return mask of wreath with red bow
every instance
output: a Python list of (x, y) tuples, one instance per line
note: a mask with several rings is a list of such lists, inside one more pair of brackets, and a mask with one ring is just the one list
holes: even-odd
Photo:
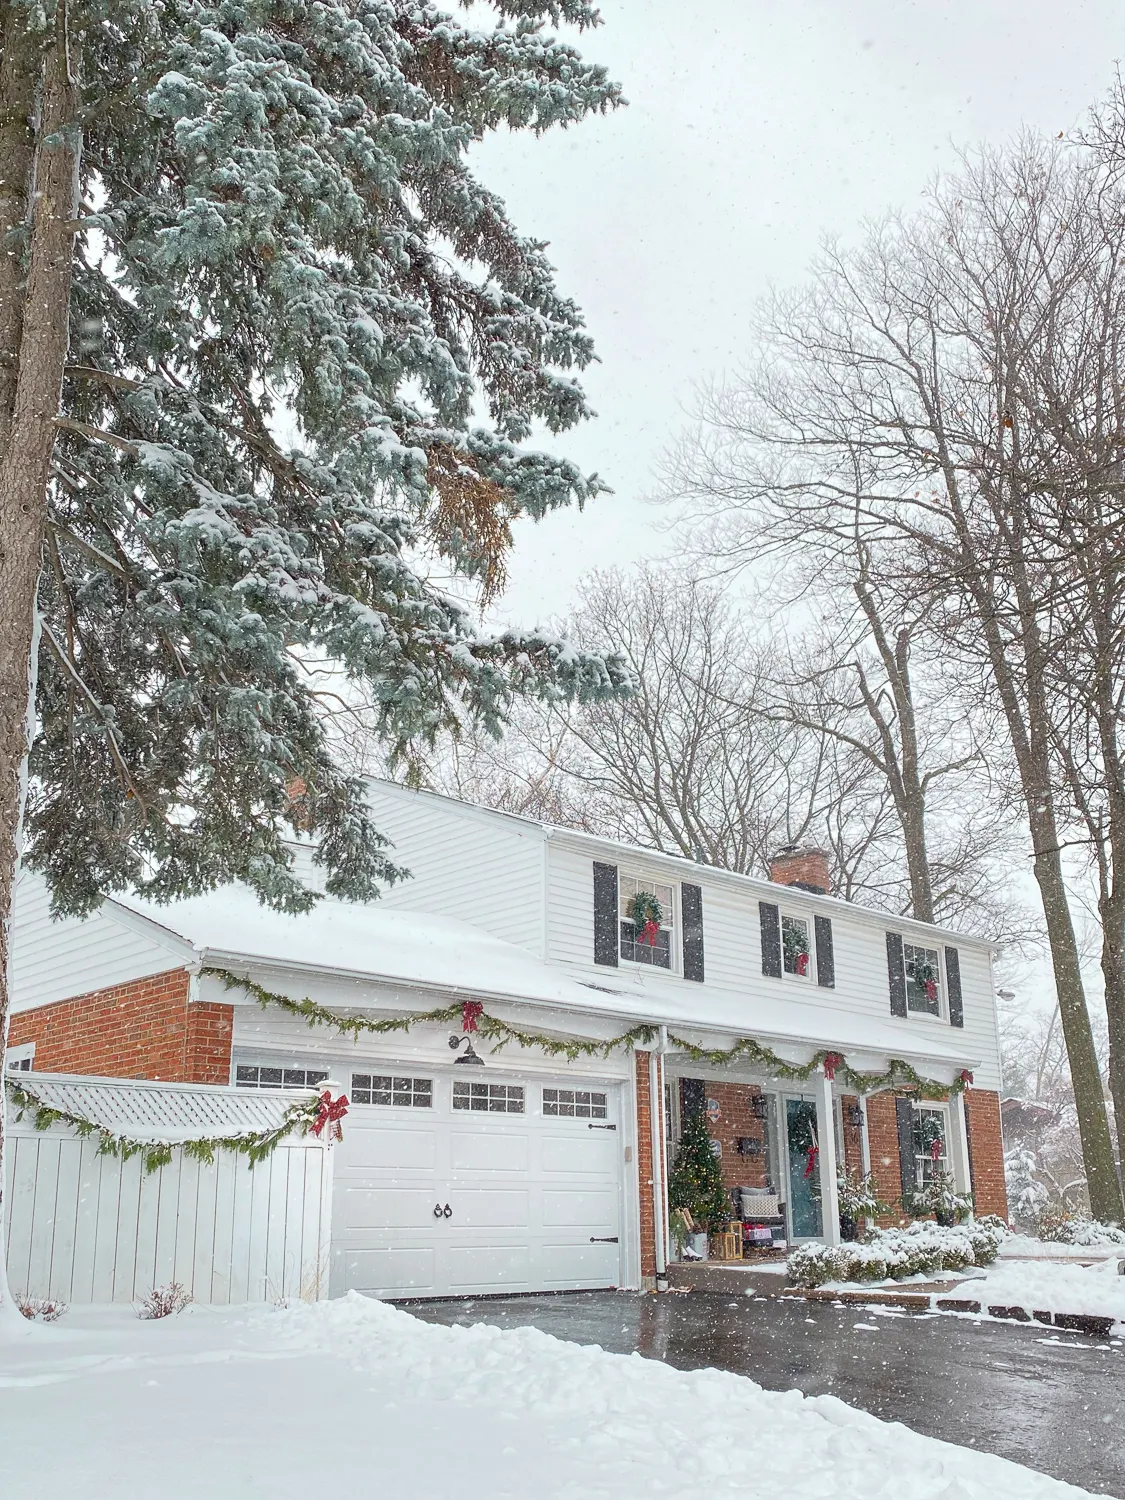
[(663, 919), (663, 911), (660, 903), (653, 893), (646, 891), (639, 891), (632, 898), (627, 908), (628, 918), (633, 924), (636, 930), (636, 943), (646, 943), (655, 948)]

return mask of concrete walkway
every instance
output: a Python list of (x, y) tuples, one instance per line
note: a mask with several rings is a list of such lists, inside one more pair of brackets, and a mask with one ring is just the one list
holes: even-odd
[(809, 1395), (830, 1393), (883, 1419), (900, 1421), (922, 1433), (1003, 1456), (1084, 1487), (1125, 1499), (1125, 1442), (1121, 1419), (1125, 1371), (1124, 1345), (1031, 1325), (1005, 1325), (889, 1308), (839, 1307), (829, 1303), (694, 1291), (646, 1297), (625, 1293), (589, 1293), (413, 1305), (409, 1310), (426, 1320), (451, 1324), (483, 1322), (505, 1327), (533, 1326), (559, 1337), (623, 1353), (637, 1352), (683, 1369), (711, 1366), (745, 1374), (771, 1390), (797, 1388)]

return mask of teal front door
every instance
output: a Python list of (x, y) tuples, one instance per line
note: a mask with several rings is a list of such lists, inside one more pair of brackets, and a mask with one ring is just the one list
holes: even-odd
[(812, 1099), (787, 1097), (784, 1102), (789, 1200), (789, 1235), (792, 1240), (815, 1239), (822, 1236), (822, 1223), (816, 1105)]

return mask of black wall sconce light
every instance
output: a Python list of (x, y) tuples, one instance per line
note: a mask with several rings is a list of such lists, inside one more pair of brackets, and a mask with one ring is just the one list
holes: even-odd
[(463, 1041), (467, 1044), (464, 1052), (453, 1060), (455, 1065), (473, 1065), (484, 1066), (484, 1061), (474, 1050), (470, 1036), (453, 1034), (449, 1038), (449, 1047), (453, 1050), (457, 1050)]
[(849, 1104), (844, 1109), (844, 1118), (847, 1125), (855, 1127), (862, 1127), (864, 1122), (864, 1117), (862, 1109), (858, 1104)]
[(765, 1120), (768, 1116), (768, 1100), (766, 1095), (759, 1093), (751, 1097), (750, 1105), (751, 1105), (750, 1113), (752, 1118), (760, 1120)]

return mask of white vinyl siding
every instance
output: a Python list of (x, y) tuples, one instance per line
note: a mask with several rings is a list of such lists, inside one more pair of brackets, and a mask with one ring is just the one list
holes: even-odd
[(466, 922), (542, 956), (544, 915), (544, 832), (537, 826), (494, 815), (445, 799), (378, 782), (370, 783), (370, 800), (376, 827), (395, 843), (389, 857), (409, 868), (411, 877), (388, 888), (380, 898), (380, 907), (443, 914)]

